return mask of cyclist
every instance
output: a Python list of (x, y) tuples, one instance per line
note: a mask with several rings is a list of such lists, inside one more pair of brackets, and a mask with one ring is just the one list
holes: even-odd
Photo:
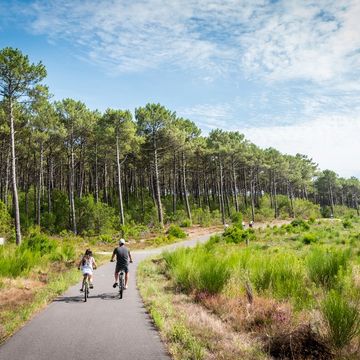
[[(92, 255), (93, 255), (91, 250), (87, 249), (81, 260), (78, 265), (78, 269), (80, 270), (81, 268), (85, 281), (85, 277), (89, 277), (89, 286), (92, 290), (93, 286), (93, 269), (96, 269), (97, 265), (95, 260)], [(83, 280), (82, 285), (80, 291), (83, 291), (84, 284)]]
[(119, 242), (119, 246), (116, 248), (114, 250), (110, 261), (113, 262), (116, 255), (116, 260), (117, 260), (116, 264), (114, 278), (115, 276), (115, 283), (113, 284), (113, 288), (117, 288), (115, 287), (118, 286), (118, 279), (119, 273), (122, 269), (125, 273), (125, 288), (126, 290), (128, 286), (129, 272), (128, 267), (129, 261), (129, 259), (131, 264), (133, 262), (131, 254), (129, 250), (125, 245), (125, 241), (122, 237)]

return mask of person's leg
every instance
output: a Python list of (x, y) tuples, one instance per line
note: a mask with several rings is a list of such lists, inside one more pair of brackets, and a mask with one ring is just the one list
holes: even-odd
[(115, 281), (113, 285), (114, 289), (117, 285), (118, 283), (118, 278), (119, 272), (115, 271), (114, 277), (115, 279)]
[(92, 290), (93, 286), (93, 274), (90, 274), (88, 275), (89, 279), (89, 286)]
[(81, 287), (80, 291), (83, 291), (84, 289), (85, 282), (86, 280), (87, 274), (83, 274), (82, 286)]
[(126, 272), (125, 275), (125, 288), (129, 287), (128, 286), (129, 272)]

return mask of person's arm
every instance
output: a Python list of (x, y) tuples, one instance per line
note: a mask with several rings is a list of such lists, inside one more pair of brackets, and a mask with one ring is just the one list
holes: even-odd
[(80, 269), (83, 259), (83, 257), (82, 257), (78, 265), (78, 269)]
[(113, 262), (114, 260), (115, 255), (116, 253), (115, 254), (116, 249), (114, 249), (112, 256), (110, 261)]
[(133, 263), (133, 260), (130, 252), (130, 250), (128, 254), (129, 254), (130, 263)]
[(97, 264), (96, 263), (95, 258), (93, 258), (93, 268), (96, 269), (97, 268)]

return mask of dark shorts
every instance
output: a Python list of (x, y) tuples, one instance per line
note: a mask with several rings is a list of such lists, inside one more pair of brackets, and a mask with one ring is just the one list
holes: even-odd
[(128, 265), (126, 265), (116, 264), (115, 272), (118, 273), (122, 270), (126, 273), (128, 273), (129, 272), (128, 267)]

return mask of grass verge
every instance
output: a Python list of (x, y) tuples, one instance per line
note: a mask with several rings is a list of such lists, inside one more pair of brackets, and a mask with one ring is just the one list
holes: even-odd
[(261, 351), (258, 343), (244, 335), (236, 332), (219, 318), (202, 306), (194, 302), (191, 297), (176, 291), (171, 282), (164, 274), (165, 264), (161, 257), (144, 260), (139, 266), (137, 276), (138, 286), (145, 305), (170, 353), (175, 360), (187, 360), (216, 359), (223, 360), (238, 359), (250, 360), (270, 359)]

